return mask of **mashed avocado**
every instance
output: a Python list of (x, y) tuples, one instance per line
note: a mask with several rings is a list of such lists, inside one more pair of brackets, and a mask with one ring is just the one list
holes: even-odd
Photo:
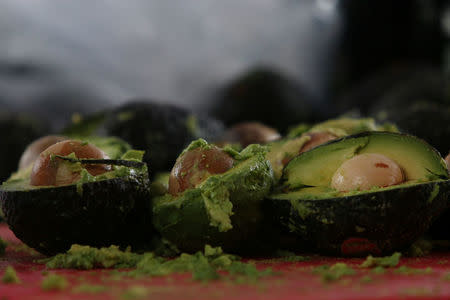
[(7, 266), (4, 273), (2, 277), (2, 282), (6, 284), (17, 284), (21, 282), (16, 272), (12, 266)]
[(42, 290), (47, 291), (60, 291), (66, 289), (68, 286), (68, 282), (66, 278), (60, 275), (56, 274), (49, 274), (48, 276), (44, 277), (41, 283), (41, 286)]
[(397, 252), (390, 256), (384, 257), (374, 257), (370, 255), (366, 258), (366, 259), (361, 265), (362, 268), (386, 267), (393, 267), (397, 266), (399, 262), (401, 257), (401, 253)]
[(142, 276), (163, 276), (175, 273), (191, 273), (194, 280), (203, 281), (207, 281), (217, 279), (224, 277), (219, 271), (228, 271), (227, 277), (232, 278), (238, 276), (243, 276), (249, 280), (254, 280), (274, 273), (269, 269), (259, 271), (252, 263), (241, 263), (239, 257), (233, 255), (225, 254), (220, 247), (214, 248), (208, 245), (205, 246), (204, 251), (200, 251), (194, 254), (188, 254), (184, 253), (177, 257), (169, 259), (158, 256), (151, 252), (142, 254), (138, 254), (120, 250), (115, 246), (99, 249), (87, 246), (73, 245), (67, 253), (57, 255), (48, 259), (43, 260), (48, 268), (53, 269), (63, 268), (78, 269), (109, 268), (113, 268), (120, 269), (125, 268), (134, 270), (121, 272), (123, 276), (139, 277)]

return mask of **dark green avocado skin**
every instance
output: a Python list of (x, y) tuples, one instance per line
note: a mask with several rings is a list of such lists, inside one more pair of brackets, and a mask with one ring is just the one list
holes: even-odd
[(211, 141), (218, 139), (222, 134), (224, 130), (223, 124), (219, 121), (214, 119), (196, 115), (188, 110), (173, 105), (155, 102), (150, 100), (141, 99), (129, 102), (116, 108), (87, 117), (82, 121), (65, 129), (63, 133), (109, 136), (116, 136), (131, 144), (134, 149), (145, 150), (144, 160), (148, 165), (153, 175), (159, 172), (169, 171), (173, 166), (176, 159), (185, 146), (195, 139), (202, 138)]
[(152, 233), (151, 216), (151, 207), (147, 176), (124, 177), (95, 182), (83, 183), (82, 194), (78, 193), (76, 185), (20, 191), (0, 191), (0, 199), (7, 223), (16, 236), (26, 244), (44, 254), (49, 255), (67, 251), (72, 244), (80, 244), (98, 247), (112, 245), (131, 246), (134, 251), (143, 247), (151, 238)]
[[(294, 250), (310, 250), (330, 255), (351, 256), (363, 256), (368, 254), (381, 255), (406, 248), (426, 231), (431, 224), (443, 211), (449, 207), (450, 191), (450, 180), (445, 181), (425, 183), (408, 187), (332, 199), (314, 200), (284, 200), (272, 198), (265, 199), (264, 205), (265, 215), (270, 216), (273, 227), (279, 230), (279, 242), (284, 241), (286, 245)], [(304, 209), (300, 213), (291, 202), (301, 204)], [(439, 193), (431, 200), (433, 191), (439, 185)]]

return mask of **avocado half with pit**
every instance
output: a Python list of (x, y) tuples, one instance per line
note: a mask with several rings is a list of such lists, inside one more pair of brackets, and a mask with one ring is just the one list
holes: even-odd
[[(271, 195), (265, 202), (266, 215), (271, 216), (274, 223), (281, 225), (282, 230), (295, 237), (298, 247), (311, 249), (322, 253), (354, 256), (387, 253), (407, 247), (425, 232), (435, 218), (449, 206), (450, 184), (448, 172), (444, 161), (436, 150), (425, 142), (415, 137), (403, 134), (384, 132), (367, 132), (342, 138), (317, 147), (294, 158), (286, 167), (283, 174), (283, 191)], [(403, 182), (385, 187), (373, 187), (368, 190), (357, 190), (341, 191), (332, 187), (332, 179), (344, 163), (361, 154), (380, 154), (395, 162), (402, 170)], [(379, 167), (386, 168), (383, 162)]]
[(31, 166), (14, 174), (0, 186), (0, 200), (7, 223), (16, 236), (26, 244), (44, 254), (51, 255), (68, 250), (72, 244), (80, 244), (98, 247), (111, 245), (130, 246), (135, 250), (144, 246), (151, 238), (152, 231), (151, 218), (151, 207), (147, 167), (142, 161), (143, 151), (129, 150), (118, 160), (79, 160), (70, 156), (64, 158), (68, 163), (76, 165), (87, 163), (94, 164), (111, 165), (111, 170), (100, 175), (94, 176), (82, 170), (80, 179), (72, 184), (57, 186), (35, 186), (30, 184)]
[[(154, 226), (164, 238), (184, 252), (193, 252), (203, 249), (206, 244), (223, 247), (226, 251), (237, 252), (245, 251), (258, 230), (262, 220), (262, 201), (270, 192), (274, 181), (272, 168), (265, 157), (267, 148), (254, 143), (238, 153), (230, 148), (224, 148), (234, 160), (233, 166), (224, 173), (211, 175), (204, 181), (194, 188), (190, 188), (177, 195), (168, 194), (154, 198), (153, 215)], [(197, 147), (209, 147), (205, 141), (196, 140), (186, 150), (191, 150)]]

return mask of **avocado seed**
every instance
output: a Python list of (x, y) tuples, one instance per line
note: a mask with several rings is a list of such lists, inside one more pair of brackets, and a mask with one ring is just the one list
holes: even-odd
[(40, 153), (46, 149), (50, 146), (54, 144), (68, 139), (63, 136), (49, 135), (40, 138), (36, 140), (29, 144), (23, 153), (20, 159), (19, 164), (19, 170), (26, 168), (36, 160)]
[(300, 153), (306, 152), (307, 151), (320, 145), (337, 138), (337, 136), (331, 133), (327, 132), (314, 132), (312, 133), (307, 133), (306, 135), (310, 137), (310, 140), (303, 145), (299, 152)]
[(344, 162), (333, 175), (331, 183), (331, 187), (339, 191), (346, 192), (354, 190), (368, 190), (374, 187), (385, 187), (395, 185), (404, 182), (405, 180), (402, 170), (398, 164), (386, 156), (379, 154), (370, 153), (358, 155)]
[[(43, 151), (38, 157), (34, 163), (31, 175), (31, 180), (30, 184), (36, 186), (57, 186), (71, 184), (79, 180), (81, 175), (79, 169), (73, 168), (73, 163), (64, 160), (56, 157), (54, 155), (66, 156), (72, 153), (74, 153), (77, 158), (90, 159), (108, 159), (109, 157), (101, 150), (93, 145), (73, 140), (66, 140), (52, 145)], [(111, 167), (107, 165), (102, 165), (95, 164), (91, 165), (82, 165), (91, 175), (96, 176), (111, 170)]]
[(447, 167), (450, 171), (450, 153), (446, 156), (445, 161), (447, 165)]
[(263, 144), (279, 139), (281, 136), (278, 131), (261, 123), (257, 122), (243, 122), (235, 125), (226, 131), (223, 137), (223, 143), (239, 143), (243, 148), (251, 144)]
[(234, 159), (227, 153), (221, 149), (215, 146), (207, 149), (197, 148), (183, 153), (177, 160), (170, 174), (168, 192), (174, 196), (188, 189), (196, 187), (210, 176), (214, 174), (220, 174), (225, 172), (233, 167)]

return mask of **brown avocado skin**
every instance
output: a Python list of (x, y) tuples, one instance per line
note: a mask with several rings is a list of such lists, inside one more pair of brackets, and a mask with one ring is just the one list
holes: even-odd
[(146, 174), (137, 175), (110, 179), (96, 182), (87, 182), (82, 185), (82, 192), (74, 185), (18, 191), (0, 190), (0, 199), (7, 223), (16, 236), (29, 246), (48, 256), (67, 251), (73, 243), (99, 247), (112, 245), (131, 246), (133, 250), (143, 248), (151, 238), (152, 233), (150, 196), (148, 187), (149, 183)]
[(435, 219), (449, 207), (450, 189), (450, 180), (419, 184), (408, 187), (375, 192), (344, 197), (316, 200), (284, 200), (273, 197), (266, 199), (264, 203), (265, 215), (270, 216), (274, 228), (278, 228), (279, 241), (286, 242), (283, 246), (296, 250), (308, 250), (315, 251), (325, 254), (345, 256), (364, 256), (368, 254), (381, 255), (406, 248), (426, 231)]

